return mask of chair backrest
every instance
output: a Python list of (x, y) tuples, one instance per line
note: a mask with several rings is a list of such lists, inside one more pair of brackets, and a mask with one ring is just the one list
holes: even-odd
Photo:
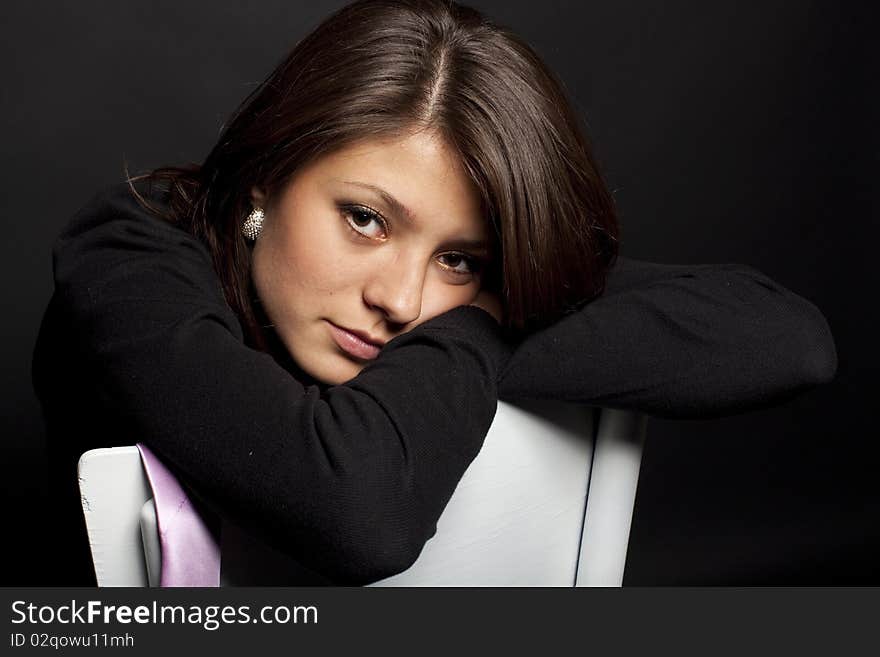
[[(620, 586), (622, 579), (645, 431), (645, 417), (639, 414), (556, 402), (516, 404), (501, 402), (483, 447), (465, 474), (439, 520), (437, 532), (412, 567), (373, 586), (463, 585)], [(84, 510), (99, 586), (157, 584), (161, 561), (155, 514), (136, 446), (87, 451), (80, 460), (80, 483)], [(230, 527), (223, 526), (221, 585), (296, 584), (300, 569), (281, 554)]]
[(81, 500), (98, 586), (147, 586), (148, 578), (139, 522), (140, 511), (152, 495), (141, 461), (139, 450), (133, 446), (94, 449), (82, 454), (77, 465)]

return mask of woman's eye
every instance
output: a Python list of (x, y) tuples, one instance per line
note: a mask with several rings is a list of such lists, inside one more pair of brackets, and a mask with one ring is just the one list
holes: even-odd
[(385, 222), (377, 213), (362, 207), (347, 207), (343, 209), (343, 213), (348, 224), (353, 230), (359, 234), (372, 239), (384, 239), (387, 235), (387, 230)]
[(447, 253), (439, 255), (438, 259), (446, 269), (457, 274), (468, 275), (472, 275), (478, 273), (479, 268), (477, 260), (473, 258), (460, 253)]

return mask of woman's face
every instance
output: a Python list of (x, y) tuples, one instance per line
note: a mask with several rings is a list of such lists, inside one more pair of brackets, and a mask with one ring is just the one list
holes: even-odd
[(473, 301), (480, 288), (480, 272), (490, 255), (488, 225), (481, 213), (478, 192), (445, 142), (428, 131), (396, 139), (364, 141), (322, 157), (300, 170), (274, 198), (267, 200), (259, 190), (254, 190), (254, 202), (265, 209), (264, 229), (254, 246), (252, 272), (257, 294), (281, 341), (301, 368), (317, 380), (332, 384), (344, 383), (358, 374), (388, 340), (447, 310)]

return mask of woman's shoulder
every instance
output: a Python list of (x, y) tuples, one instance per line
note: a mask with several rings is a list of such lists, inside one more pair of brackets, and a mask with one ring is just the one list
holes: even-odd
[(121, 230), (125, 227), (135, 227), (158, 235), (189, 236), (185, 231), (163, 215), (168, 210), (168, 197), (167, 192), (144, 183), (125, 181), (110, 185), (98, 191), (73, 215), (60, 232), (57, 243), (63, 245), (76, 240), (96, 230)]
[[(160, 318), (191, 317), (195, 314), (209, 315), (222, 323), (237, 340), (242, 336), (239, 322), (228, 305), (209, 250), (202, 242), (181, 227), (150, 210), (133, 193), (128, 184), (124, 183), (101, 190), (73, 216), (55, 241), (52, 251), (54, 288), (52, 303), (56, 309), (54, 320), (79, 332), (96, 330), (97, 325), (119, 329), (124, 320), (130, 322), (139, 317), (138, 330), (145, 330)], [(154, 193), (144, 199), (149, 203), (164, 203), (163, 196)]]
[(133, 184), (123, 182), (101, 189), (67, 222), (54, 242), (52, 250), (56, 289), (68, 283), (80, 283), (105, 279), (110, 272), (126, 268), (137, 262), (155, 260), (158, 265), (168, 264), (179, 269), (198, 270), (207, 276), (213, 276), (212, 262), (208, 249), (193, 235), (166, 216), (168, 207), (167, 193), (144, 184)]

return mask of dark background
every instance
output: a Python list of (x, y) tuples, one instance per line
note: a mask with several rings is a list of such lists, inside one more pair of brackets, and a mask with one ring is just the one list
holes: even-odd
[[(880, 584), (880, 493), (874, 412), (877, 368), (877, 200), (872, 188), (878, 176), (878, 69), (868, 13), (833, 1), (693, 2), (545, 2), (471, 2), (525, 37), (560, 75), (584, 117), (621, 211), (623, 255), (659, 263), (749, 263), (817, 305), (827, 317), (838, 345), (839, 369), (836, 380), (779, 407), (711, 421), (650, 421), (625, 577), (626, 585), (777, 585)], [(47, 500), (43, 426), (30, 382), (30, 359), (41, 315), (52, 290), (50, 245), (65, 221), (99, 188), (122, 179), (124, 161), (134, 172), (158, 165), (203, 159), (226, 117), (294, 43), (341, 2), (301, 3), (288, 0), (238, 4), (211, 2), (13, 2), (1, 7), (3, 248), (2, 443), (4, 530), (1, 585), (44, 585), (39, 564), (65, 545), (41, 520)]]

